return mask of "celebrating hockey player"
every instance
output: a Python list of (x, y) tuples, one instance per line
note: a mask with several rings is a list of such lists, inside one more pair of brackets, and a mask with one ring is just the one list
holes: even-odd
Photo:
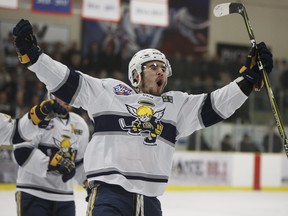
[[(71, 178), (74, 178), (82, 187), (86, 178), (83, 166), (83, 156), (89, 140), (89, 131), (88, 126), (84, 119), (75, 113), (66, 111), (66, 115), (58, 116), (47, 121), (45, 127), (39, 130), (38, 134), (29, 142), (18, 143), (13, 145), (15, 159), (19, 166), (16, 184), (16, 192), (17, 212), (18, 216), (36, 216), (40, 215), (53, 216), (75, 216), (76, 212), (73, 191), (74, 184)], [(45, 111), (37, 108), (42, 106), (36, 106), (29, 111), (33, 122), (37, 123)], [(68, 104), (57, 98), (48, 100), (58, 104), (65, 110), (69, 109)]]
[(171, 66), (163, 53), (155, 49), (147, 49), (141, 50), (134, 55), (129, 63), (128, 74), (132, 87), (118, 80), (112, 79), (100, 79), (92, 77), (79, 71), (74, 71), (61, 63), (54, 60), (44, 53), (38, 45), (29, 21), (21, 19), (13, 30), (18, 55), (20, 62), (36, 74), (40, 81), (44, 83), (49, 91), (59, 98), (75, 107), (81, 107), (87, 110), (89, 116), (94, 123), (94, 132), (84, 156), (84, 168), (92, 191), (87, 210), (87, 215), (99, 216), (126, 215), (158, 216), (162, 215), (161, 205), (157, 197), (163, 194), (171, 171), (173, 154), (175, 150), (175, 143), (177, 139), (191, 134), (196, 131), (215, 124), (231, 116), (245, 101), (254, 88), (262, 88), (262, 77), (255, 60), (258, 54), (264, 64), (267, 72), (271, 72), (273, 65), (272, 55), (264, 43), (258, 44), (258, 49), (252, 47), (245, 66), (241, 69), (239, 77), (229, 84), (212, 92), (194, 95), (176, 91), (163, 92), (169, 78), (172, 74)]

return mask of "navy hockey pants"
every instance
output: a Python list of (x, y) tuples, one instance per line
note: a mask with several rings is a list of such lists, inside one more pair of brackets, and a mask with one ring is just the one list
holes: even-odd
[(27, 193), (18, 191), (15, 195), (17, 206), (17, 215), (20, 216), (74, 216), (76, 215), (75, 210), (75, 202), (73, 201), (53, 201), (42, 199), (38, 197), (31, 195)]
[(98, 182), (93, 182), (90, 186), (92, 189), (87, 209), (87, 216), (162, 216), (161, 204), (157, 197), (150, 197), (139, 195), (134, 193), (128, 192), (121, 187), (116, 185), (107, 184)]

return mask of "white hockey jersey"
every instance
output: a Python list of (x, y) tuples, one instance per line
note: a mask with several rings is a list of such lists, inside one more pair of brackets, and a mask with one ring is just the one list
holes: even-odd
[(229, 117), (244, 103), (247, 97), (241, 90), (235, 81), (218, 90), (208, 94), (191, 95), (182, 92), (172, 91), (165, 93), (161, 96), (154, 96), (147, 94), (138, 94), (130, 87), (124, 83), (113, 79), (97, 79), (77, 71), (70, 70), (64, 65), (53, 60), (45, 54), (41, 54), (37, 62), (29, 67), (47, 87), (53, 94), (76, 107), (81, 107), (88, 111), (89, 117), (94, 121), (94, 131), (93, 136), (87, 148), (84, 159), (84, 167), (89, 181), (96, 180), (119, 185), (128, 191), (149, 196), (158, 196), (163, 194), (171, 171), (175, 143), (177, 139), (191, 134), (195, 131), (209, 126)]
[(75, 155), (76, 172), (74, 179), (81, 185), (86, 178), (83, 166), (83, 158), (85, 150), (89, 141), (89, 131), (88, 126), (82, 117), (70, 111), (68, 120), (57, 118), (52, 119), (46, 129), (40, 129), (41, 131), (32, 141), (19, 144), (14, 144), (14, 155), (16, 160), (19, 165), (18, 174), (16, 184), (16, 190), (25, 192), (44, 199), (56, 201), (69, 201), (74, 200), (73, 191), (73, 179), (69, 179), (65, 184), (62, 180), (62, 175), (54, 171), (47, 171), (50, 157), (60, 150), (63, 152), (73, 152)]
[(28, 114), (24, 115), (21, 119), (12, 119), (9, 115), (2, 113), (0, 113), (0, 145), (10, 145), (14, 142), (19, 142), (28, 141), (30, 140), (38, 134), (40, 129), (39, 130), (38, 126), (34, 125), (30, 119), (28, 119)]

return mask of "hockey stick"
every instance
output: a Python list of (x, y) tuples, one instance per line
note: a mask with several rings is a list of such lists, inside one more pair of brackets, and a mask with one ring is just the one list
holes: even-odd
[[(287, 138), (279, 111), (277, 104), (275, 100), (273, 92), (270, 83), (267, 73), (259, 57), (258, 56), (257, 62), (259, 70), (262, 71), (267, 94), (269, 99), (270, 104), (272, 109), (273, 115), (277, 125), (278, 131), (280, 135), (283, 140), (284, 148), (287, 158), (288, 156), (288, 142)], [(252, 27), (245, 8), (243, 4), (239, 3), (222, 3), (224, 4), (219, 4), (215, 6), (214, 10), (214, 14), (216, 17), (220, 17), (231, 14), (235, 13), (239, 14), (243, 17), (245, 24), (250, 40), (252, 47), (257, 45), (255, 37), (253, 32)]]

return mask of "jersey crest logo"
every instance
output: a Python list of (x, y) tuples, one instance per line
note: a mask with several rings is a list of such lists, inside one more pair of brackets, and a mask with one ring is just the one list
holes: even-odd
[(120, 84), (118, 85), (113, 87), (113, 92), (117, 95), (130, 95), (132, 91), (133, 90), (129, 88), (122, 84)]
[(137, 108), (126, 104), (126, 107), (129, 113), (136, 119), (132, 121), (130, 125), (126, 125), (126, 123), (124, 119), (123, 118), (119, 119), (119, 123), (121, 127), (123, 130), (127, 130), (128, 135), (137, 136), (145, 136), (144, 142), (142, 142), (146, 145), (154, 146), (157, 145), (156, 142), (157, 137), (162, 133), (163, 129), (163, 125), (162, 125), (160, 120), (161, 120), (164, 114), (165, 110), (165, 108), (161, 110), (155, 112), (153, 109), (148, 106), (141, 106)]
[[(78, 138), (75, 134), (75, 126), (72, 124), (70, 124), (71, 129), (63, 129), (62, 133), (60, 134), (57, 136), (59, 138), (53, 137), (54, 145), (59, 149), (60, 153), (64, 158), (69, 159), (73, 161), (75, 160), (76, 152), (77, 152), (76, 147), (78, 142)], [(60, 135), (60, 138), (59, 136)]]
[(75, 159), (76, 153), (75, 145), (76, 147), (76, 143), (75, 139), (73, 144), (73, 140), (71, 140), (71, 138), (65, 135), (62, 135), (62, 140), (59, 140), (54, 137), (53, 138), (54, 143), (59, 149), (60, 153), (64, 158), (69, 159), (72, 161), (76, 160)]

